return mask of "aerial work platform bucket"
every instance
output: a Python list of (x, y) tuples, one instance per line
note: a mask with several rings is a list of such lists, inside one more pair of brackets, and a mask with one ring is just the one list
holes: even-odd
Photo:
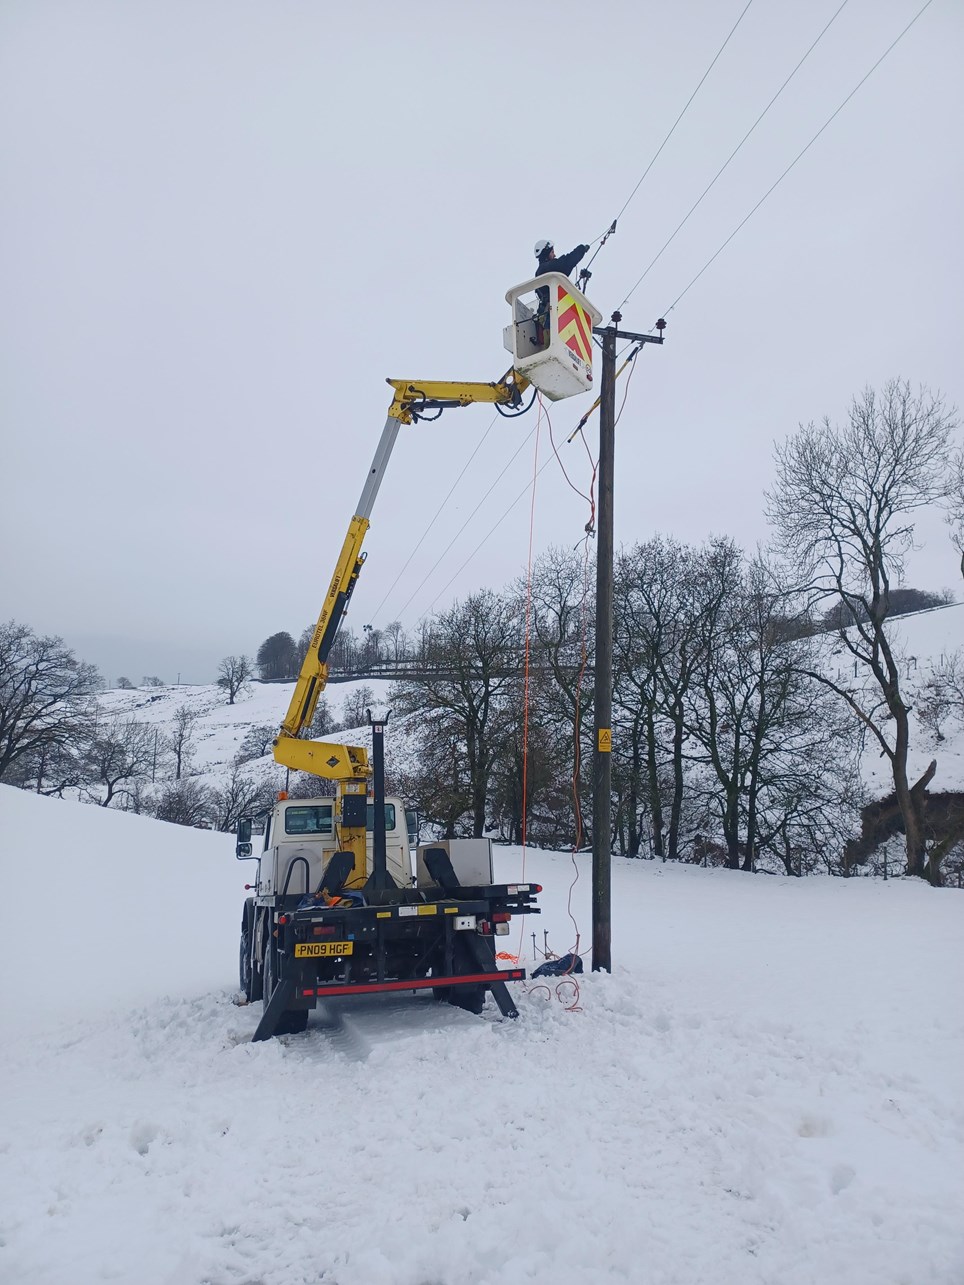
[(555, 401), (585, 392), (592, 388), (592, 329), (602, 321), (602, 315), (567, 277), (560, 273), (548, 272), (510, 289), (505, 296), (512, 309), (512, 323), (504, 329), (504, 345), (513, 357), (513, 367), (549, 399)]

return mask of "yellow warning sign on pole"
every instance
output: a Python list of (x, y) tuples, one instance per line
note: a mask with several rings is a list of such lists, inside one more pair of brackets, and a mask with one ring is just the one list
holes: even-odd
[(612, 733), (610, 728), (601, 728), (598, 732), (598, 751), (601, 753), (607, 753), (611, 752), (612, 744)]

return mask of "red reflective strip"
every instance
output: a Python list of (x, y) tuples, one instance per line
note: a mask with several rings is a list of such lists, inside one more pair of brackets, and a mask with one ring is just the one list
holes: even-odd
[(591, 359), (591, 352), (587, 335), (587, 327), (584, 319), (574, 308), (569, 310), (559, 320), (558, 331), (561, 336), (571, 326), (571, 332), (565, 344), (582, 359), (589, 363)]
[(301, 993), (303, 997), (307, 997), (314, 996), (315, 992), (313, 989), (303, 989)]
[(333, 994), (347, 994), (370, 993), (391, 990), (410, 990), (433, 987), (486, 983), (511, 980), (524, 980), (525, 972), (521, 969), (499, 970), (493, 973), (483, 973), (450, 977), (417, 979), (387, 982), (328, 986), (323, 984), (317, 987), (315, 994), (320, 997)]
[(577, 306), (574, 301), (565, 311), (560, 314), (558, 322), (558, 328), (561, 332), (572, 321), (578, 322), (579, 316)]

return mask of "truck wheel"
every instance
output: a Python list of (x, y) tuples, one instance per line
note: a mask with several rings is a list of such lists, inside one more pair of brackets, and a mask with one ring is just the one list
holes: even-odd
[(252, 921), (245, 908), (242, 919), (239, 948), (239, 986), (247, 1002), (251, 1002), (262, 998), (261, 975), (254, 970), (252, 962)]
[[(265, 1010), (277, 985), (277, 953), (273, 938), (269, 937), (265, 953), (263, 972), (263, 1003)], [(277, 1024), (274, 1034), (278, 1035), (301, 1033), (307, 1028), (309, 1014), (307, 1010), (294, 1010), (283, 1013)]]
[(463, 1009), (475, 1015), (480, 1015), (484, 1007), (486, 991), (484, 985), (467, 985), (442, 988), (448, 991), (448, 1002), (452, 1005)]
[[(437, 998), (444, 1000), (453, 1006), (460, 1007), (478, 1016), (482, 1013), (485, 1001), (486, 989), (484, 985), (476, 984), (468, 984), (445, 987), (432, 988)], [(477, 971), (477, 967), (462, 943), (457, 943), (455, 954), (455, 971), (464, 973)]]

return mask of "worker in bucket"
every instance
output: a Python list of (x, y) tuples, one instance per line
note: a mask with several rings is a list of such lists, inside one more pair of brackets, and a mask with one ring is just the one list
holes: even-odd
[[(537, 271), (533, 274), (537, 277), (549, 272), (560, 272), (567, 277), (590, 249), (589, 244), (581, 244), (563, 256), (557, 256), (552, 241), (543, 239), (536, 242), (534, 249), (538, 262)], [(537, 288), (538, 306), (536, 321), (536, 341), (539, 346), (548, 346), (549, 300), (549, 287)]]
[(534, 249), (538, 262), (537, 270), (534, 276), (539, 276), (547, 272), (559, 272), (568, 277), (591, 247), (587, 244), (579, 245), (565, 255), (557, 256), (552, 242), (548, 240), (541, 240), (536, 242)]

